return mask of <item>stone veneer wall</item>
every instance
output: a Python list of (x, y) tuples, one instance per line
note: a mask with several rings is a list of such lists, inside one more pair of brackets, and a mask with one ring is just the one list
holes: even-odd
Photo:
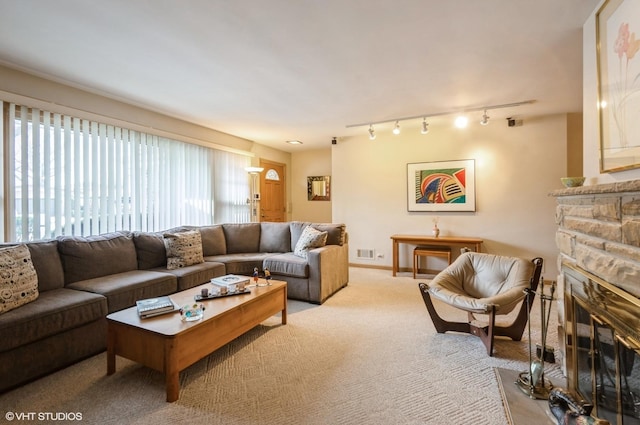
[[(559, 226), (556, 235), (556, 244), (560, 251), (558, 258), (558, 271), (564, 262), (576, 265), (606, 281), (640, 298), (640, 180), (571, 188), (553, 191), (550, 195), (557, 198), (556, 221)], [(564, 327), (565, 319), (564, 301), (565, 293), (563, 274), (558, 277), (558, 331), (559, 341), (564, 341)], [(564, 344), (560, 343), (559, 352), (565, 371), (566, 361)]]
[(579, 187), (554, 191), (551, 195), (557, 197), (556, 220), (559, 227), (556, 236), (556, 244), (560, 251), (558, 270), (562, 261), (570, 262), (612, 284), (640, 298), (640, 179), (626, 182)]

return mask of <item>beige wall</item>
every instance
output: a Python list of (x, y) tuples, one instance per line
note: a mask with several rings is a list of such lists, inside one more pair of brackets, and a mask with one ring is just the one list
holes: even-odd
[[(505, 122), (493, 122), (484, 127), (474, 122), (465, 130), (454, 129), (448, 122), (440, 125), (431, 124), (429, 135), (420, 135), (418, 127), (412, 131), (404, 126), (400, 137), (380, 131), (375, 141), (368, 140), (365, 127), (362, 136), (344, 139), (333, 148), (332, 174), (333, 178), (333, 222), (346, 222), (350, 241), (350, 262), (370, 266), (391, 267), (391, 236), (395, 234), (431, 234), (433, 213), (407, 211), (407, 163), (469, 159), (475, 159), (476, 175), (476, 212), (438, 213), (442, 236), (451, 235), (479, 237), (485, 239), (484, 252), (532, 258), (540, 255), (545, 261), (544, 275), (555, 280), (557, 273), (556, 260), (558, 253), (555, 243), (555, 199), (548, 196), (550, 192), (561, 187), (560, 178), (566, 175), (567, 159), (567, 115), (559, 115), (525, 118), (522, 127), (508, 127)], [(356, 249), (374, 249), (377, 257), (373, 260), (360, 260), (356, 258)], [(400, 267), (411, 267), (411, 249), (402, 245)]]
[(332, 172), (332, 149), (330, 147), (325, 149), (308, 151), (298, 152), (292, 154), (292, 179), (291, 183), (292, 219), (294, 220), (318, 222), (332, 222), (332, 212), (333, 196), (331, 201), (309, 201), (307, 195), (307, 176), (331, 176)]
[(594, 10), (583, 26), (583, 110), (584, 122), (583, 126), (584, 136), (584, 175), (587, 179), (584, 185), (640, 179), (640, 169), (636, 169), (613, 173), (600, 174), (599, 159), (599, 124), (597, 104), (598, 100), (597, 62), (596, 47), (595, 14), (604, 0)]
[(69, 86), (20, 72), (0, 65), (0, 100), (22, 102), (30, 106), (45, 108), (56, 112), (73, 114), (83, 118), (96, 119), (109, 124), (121, 125), (134, 129), (168, 136), (173, 135), (177, 139), (188, 141), (199, 141), (203, 144), (223, 146), (243, 152), (251, 152), (254, 142), (224, 133), (113, 99)]
[(567, 117), (567, 176), (584, 176), (583, 167), (583, 121), (581, 113), (569, 113)]

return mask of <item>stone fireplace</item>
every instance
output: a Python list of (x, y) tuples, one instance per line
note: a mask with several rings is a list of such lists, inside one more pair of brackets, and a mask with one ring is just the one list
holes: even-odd
[(594, 415), (607, 420), (613, 424), (640, 425), (640, 180), (559, 190), (550, 194), (557, 199), (556, 220), (559, 227), (555, 237), (560, 253), (558, 259), (560, 274), (558, 278), (558, 313), (560, 352), (564, 374), (567, 378), (566, 387), (577, 397), (594, 405)]

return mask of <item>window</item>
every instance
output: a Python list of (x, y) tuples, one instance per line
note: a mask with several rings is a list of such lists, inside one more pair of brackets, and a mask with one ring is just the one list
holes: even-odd
[(186, 143), (111, 125), (13, 104), (8, 104), (8, 119), (8, 168), (5, 172), (8, 190), (5, 200), (9, 226), (5, 231), (7, 241), (22, 241), (52, 238), (59, 235), (89, 235), (121, 230), (157, 231), (180, 225), (203, 225), (226, 221), (242, 222), (249, 221), (249, 211), (246, 203), (248, 184), (244, 169), (250, 161), (246, 156)]
[(267, 170), (265, 177), (268, 180), (280, 181), (280, 177), (277, 171), (273, 169), (268, 169), (270, 170)]

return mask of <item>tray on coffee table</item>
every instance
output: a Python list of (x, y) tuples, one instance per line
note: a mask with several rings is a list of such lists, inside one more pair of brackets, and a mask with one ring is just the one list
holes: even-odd
[(209, 293), (209, 295), (205, 296), (203, 296), (199, 294), (194, 295), (194, 300), (197, 301), (201, 301), (231, 296), (244, 294), (249, 293), (251, 292), (251, 288), (246, 288), (242, 291), (239, 291), (229, 292), (225, 294), (217, 294), (217, 295)]

